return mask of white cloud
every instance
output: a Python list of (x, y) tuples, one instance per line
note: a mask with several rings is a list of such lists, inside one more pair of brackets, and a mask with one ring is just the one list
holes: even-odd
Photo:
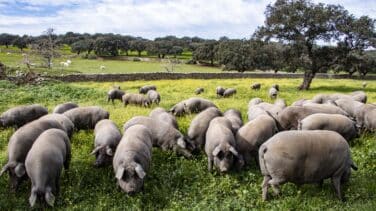
[[(0, 10), (0, 31), (4, 31), (12, 33), (38, 35), (47, 28), (54, 27), (57, 33), (64, 33), (68, 31), (95, 33), (99, 32), (104, 33), (116, 33), (127, 34), (149, 38), (168, 35), (187, 36), (199, 36), (207, 38), (218, 38), (222, 36), (227, 36), (233, 38), (248, 38), (258, 26), (262, 25), (264, 20), (264, 11), (266, 6), (271, 0), (208, 0), (204, 1), (200, 0), (150, 0), (146, 1), (126, 0), (104, 0), (96, 2), (85, 0), (35, 0), (31, 1), (21, 0), (36, 8), (48, 5), (62, 5), (62, 8), (55, 14), (48, 17), (24, 16), (10, 16), (2, 15)], [(376, 7), (375, 3), (364, 4), (354, 1), (344, 0), (344, 6), (352, 13), (374, 15), (371, 10)], [(340, 0), (328, 0), (327, 3), (335, 3)]]

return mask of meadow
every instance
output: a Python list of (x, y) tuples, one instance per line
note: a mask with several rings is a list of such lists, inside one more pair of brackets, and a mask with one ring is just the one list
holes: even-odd
[[(93, 130), (76, 132), (72, 139), (72, 161), (69, 171), (64, 171), (61, 177), (61, 192), (56, 201), (55, 208), (59, 210), (98, 210), (119, 209), (156, 210), (160, 209), (175, 210), (195, 209), (200, 210), (231, 210), (250, 209), (275, 210), (374, 210), (376, 206), (376, 147), (375, 134), (365, 133), (350, 143), (353, 158), (360, 170), (353, 172), (350, 182), (343, 189), (347, 202), (342, 202), (337, 199), (329, 180), (320, 188), (316, 185), (305, 185), (298, 187), (292, 184), (285, 184), (282, 188), (282, 194), (264, 203), (261, 199), (261, 187), (262, 177), (260, 172), (254, 164), (239, 172), (232, 172), (228, 174), (208, 173), (206, 155), (202, 153), (189, 160), (170, 152), (164, 152), (159, 149), (153, 149), (152, 166), (146, 177), (144, 191), (132, 196), (125, 195), (116, 185), (112, 167), (93, 168), (94, 156), (89, 155), (93, 148)], [(47, 106), (50, 113), (56, 104), (68, 101), (78, 102), (80, 106), (99, 105), (110, 112), (110, 118), (121, 128), (126, 121), (136, 115), (147, 115), (155, 106), (148, 108), (129, 106), (125, 108), (118, 100), (114, 105), (106, 102), (106, 92), (115, 84), (130, 92), (137, 92), (139, 87), (146, 84), (153, 84), (157, 86), (162, 98), (160, 106), (167, 109), (182, 100), (194, 96), (195, 88), (201, 86), (206, 91), (200, 96), (212, 100), (222, 110), (233, 108), (240, 109), (245, 122), (248, 101), (254, 97), (260, 97), (266, 101), (272, 102), (267, 96), (267, 89), (274, 83), (280, 84), (280, 98), (284, 98), (289, 104), (300, 98), (310, 98), (318, 93), (349, 92), (360, 89), (362, 81), (344, 80), (314, 80), (311, 91), (300, 92), (295, 88), (302, 79), (257, 79), (262, 85), (262, 90), (254, 91), (248, 88), (256, 79), (200, 80), (190, 80), (171, 80), (98, 83), (94, 82), (68, 83), (51, 82), (36, 86), (17, 86), (5, 81), (0, 81), (0, 112), (17, 105), (37, 103)], [(8, 175), (0, 177), (0, 210), (27, 209), (30, 190), (30, 182), (24, 182), (17, 193), (9, 192)], [(7, 143), (15, 129), (0, 129), (0, 165), (3, 166), (7, 161)], [(237, 88), (239, 94), (226, 99), (217, 99), (214, 88), (218, 85)], [(179, 129), (185, 134), (194, 115), (178, 117)], [(376, 82), (368, 80), (367, 92), (369, 102), (376, 102)], [(35, 208), (42, 208), (38, 204)]]
[[(43, 60), (38, 56), (32, 53), (29, 49), (25, 49), (24, 53), (29, 54), (30, 61), (36, 65), (33, 68), (34, 71), (42, 73), (48, 73), (49, 75), (72, 74), (84, 73), (86, 74), (109, 73), (139, 73), (162, 72), (166, 72), (166, 67), (170, 70), (172, 69), (171, 64), (165, 60), (160, 61), (154, 56), (149, 56), (144, 53), (139, 58), (135, 52), (130, 52), (128, 57), (123, 56), (112, 58), (84, 59), (80, 55), (72, 54), (67, 46), (60, 48), (59, 52), (61, 56), (54, 59), (52, 69), (42, 68)], [(13, 47), (6, 48), (0, 46), (0, 62), (1, 62), (8, 66), (23, 70), (26, 70), (26, 66), (23, 62), (22, 52), (18, 49)], [(184, 64), (192, 56), (190, 52), (186, 52), (176, 58), (181, 62), (178, 64), (174, 65), (174, 72), (184, 73), (199, 72), (219, 72), (222, 70), (217, 67), (213, 67), (196, 65)], [(73, 63), (67, 67), (63, 67), (59, 63), (68, 59)], [(133, 61), (134, 58), (146, 59), (143, 61)], [(103, 66), (107, 67), (103, 70), (99, 68)]]

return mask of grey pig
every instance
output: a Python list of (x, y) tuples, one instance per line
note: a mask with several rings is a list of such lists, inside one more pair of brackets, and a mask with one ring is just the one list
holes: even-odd
[(317, 130), (313, 131), (286, 131), (278, 133), (271, 138), (260, 147), (259, 152), (259, 163), (264, 179), (262, 183), (262, 196), (263, 200), (267, 200), (267, 191), (271, 185), (276, 194), (280, 194), (279, 186), (287, 182), (291, 182), (299, 185), (307, 183), (322, 183), (324, 179), (331, 178), (333, 184), (335, 188), (338, 198), (343, 199), (341, 192), (341, 183), (345, 183), (350, 179), (351, 169), (357, 170), (356, 166), (351, 159), (349, 146), (345, 139), (336, 132), (323, 130)]
[(218, 97), (224, 96), (223, 95), (226, 89), (220, 86), (219, 85), (216, 89), (217, 98)]
[(35, 142), (27, 155), (25, 163), (26, 171), (31, 180), (31, 194), (29, 199), (30, 207), (34, 206), (38, 198), (43, 199), (49, 206), (54, 206), (55, 199), (55, 195), (59, 194), (60, 188), (60, 177), (63, 166), (68, 171), (71, 157), (71, 148), (69, 139), (65, 132), (59, 129), (49, 129), (42, 133)]
[(146, 127), (142, 125), (134, 125), (127, 129), (122, 138), (116, 150), (113, 161), (113, 167), (118, 184), (122, 190), (129, 194), (132, 194), (140, 191), (143, 186), (145, 177), (150, 165), (152, 156), (152, 132)]
[(237, 93), (237, 90), (234, 88), (230, 88), (226, 89), (223, 93), (223, 97), (229, 97)]
[(125, 93), (125, 92), (119, 89), (115, 88), (116, 89), (110, 89), (112, 90), (108, 91), (107, 96), (107, 101), (108, 103), (111, 99), (112, 103), (114, 103), (114, 100), (117, 99), (121, 101), (122, 101), (122, 98)]
[(242, 118), (241, 113), (239, 110), (235, 109), (229, 109), (223, 113), (223, 116), (228, 119), (231, 123), (232, 127), (232, 132), (233, 130), (234, 134), (243, 126), (243, 122)]
[(0, 126), (5, 127), (12, 127), (18, 128), (22, 126), (47, 114), (48, 114), (48, 112), (47, 108), (37, 104), (32, 104), (34, 105), (18, 106), (10, 109), (1, 114), (0, 119)]
[(156, 86), (154, 85), (146, 85), (144, 86), (139, 89), (139, 93), (141, 94), (145, 94), (150, 90), (157, 90)]
[(56, 113), (52, 113), (54, 114), (49, 114), (41, 117), (39, 120), (51, 120), (59, 122), (65, 129), (64, 129), (66, 132), (69, 138), (71, 138), (73, 134), (74, 130), (74, 125), (72, 121), (69, 118), (62, 114)]
[(158, 105), (159, 105), (159, 104), (161, 100), (160, 94), (156, 91), (154, 90), (150, 90), (147, 92), (147, 96), (150, 103), (154, 103)]
[(165, 123), (169, 124), (175, 128), (178, 129), (178, 124), (176, 119), (175, 116), (168, 112), (163, 108), (159, 107), (157, 107), (150, 112), (149, 117), (150, 117), (159, 121), (165, 122)]
[(209, 107), (195, 116), (191, 122), (188, 131), (188, 138), (194, 142), (197, 149), (202, 149), (205, 145), (205, 140), (206, 132), (209, 126), (210, 121), (216, 117), (221, 116), (223, 116), (222, 115), (221, 111), (214, 107)]
[(99, 167), (106, 165), (111, 164), (113, 156), (121, 138), (121, 134), (115, 123), (111, 120), (105, 119), (103, 119), (96, 124), (94, 131), (95, 136), (94, 145), (94, 149), (91, 154), (96, 156), (96, 160), (94, 164), (94, 166)]
[(255, 83), (251, 85), (251, 89), (255, 90), (259, 90), (261, 88), (261, 84), (259, 83)]
[(204, 92), (204, 88), (200, 87), (195, 90), (195, 94), (198, 95)]
[(131, 104), (147, 107), (150, 105), (150, 101), (146, 96), (141, 94), (128, 93), (124, 95), (123, 94), (122, 100), (124, 104), (124, 106), (128, 106), (126, 105)]
[(191, 113), (198, 113), (210, 107), (217, 107), (215, 104), (208, 100), (203, 98), (196, 97), (192, 97), (192, 98), (187, 99), (180, 102), (173, 106), (170, 110), (175, 116), (181, 116), (186, 113), (190, 114)]
[(12, 189), (17, 190), (19, 183), (26, 179), (25, 168), (24, 162), (28, 153), (36, 139), (45, 131), (49, 129), (54, 128), (63, 130), (65, 129), (59, 122), (52, 120), (34, 120), (34, 121), (25, 125), (17, 130), (10, 138), (8, 145), (8, 161), (6, 165), (1, 169), (0, 176), (7, 171), (9, 172), (10, 184)]
[(53, 113), (63, 114), (65, 112), (71, 109), (79, 107), (76, 103), (71, 102), (67, 102), (67, 103), (60, 104), (56, 106), (55, 107), (53, 111)]
[(339, 114), (331, 114), (317, 113), (308, 116), (301, 120), (298, 125), (298, 129), (301, 130), (328, 130), (337, 132), (343, 136), (347, 141), (349, 141), (358, 136), (358, 132), (356, 127), (356, 123), (347, 117), (343, 115)]
[(124, 133), (130, 127), (134, 125), (143, 125), (151, 130), (153, 139), (152, 142), (154, 147), (159, 147), (163, 150), (172, 150), (177, 153), (181, 154), (189, 159), (192, 155), (191, 153), (195, 148), (194, 144), (185, 138), (181, 132), (172, 126), (166, 123), (147, 117), (141, 116), (137, 116), (132, 118), (124, 124), (123, 129)]
[(272, 100), (273, 99), (277, 98), (278, 92), (278, 90), (276, 88), (272, 87), (269, 89), (269, 96)]
[(76, 129), (78, 130), (85, 129), (94, 129), (96, 123), (103, 119), (108, 119), (109, 117), (109, 113), (100, 107), (98, 106), (89, 106), (87, 107), (80, 107), (69, 110), (63, 114), (69, 118), (74, 124)]
[(219, 171), (223, 173), (228, 171), (235, 166), (239, 156), (238, 150), (237, 152), (236, 147), (236, 143), (234, 135), (232, 131), (232, 126), (230, 121), (224, 117), (217, 117), (211, 120), (208, 128), (206, 133), (205, 150), (206, 154), (208, 158), (208, 170), (212, 172), (213, 165), (219, 169)]

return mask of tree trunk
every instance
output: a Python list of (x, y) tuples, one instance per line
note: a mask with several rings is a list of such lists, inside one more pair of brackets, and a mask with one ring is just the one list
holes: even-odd
[(214, 64), (214, 59), (211, 59), (210, 62), (211, 66), (215, 65)]
[(127, 57), (128, 55), (128, 50), (125, 51), (126, 55)]
[(306, 71), (304, 74), (304, 78), (302, 84), (299, 86), (299, 90), (308, 90), (310, 87), (312, 81), (315, 76), (315, 72), (310, 71)]
[(138, 51), (138, 56), (141, 57), (141, 51)]

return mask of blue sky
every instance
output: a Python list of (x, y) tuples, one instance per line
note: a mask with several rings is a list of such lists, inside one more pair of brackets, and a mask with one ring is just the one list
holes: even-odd
[[(257, 27), (263, 24), (264, 18), (264, 11), (267, 4), (275, 2), (272, 0), (0, 0), (0, 33), (39, 35), (48, 28), (53, 27), (59, 34), (71, 31), (83, 33), (117, 33), (143, 37), (152, 39), (156, 37), (168, 35), (185, 36), (197, 36), (216, 39), (222, 36), (227, 36), (231, 38), (249, 38)], [(323, 0), (314, 2), (321, 2), (331, 4), (341, 4), (355, 16), (367, 15), (376, 19), (376, 0)]]

